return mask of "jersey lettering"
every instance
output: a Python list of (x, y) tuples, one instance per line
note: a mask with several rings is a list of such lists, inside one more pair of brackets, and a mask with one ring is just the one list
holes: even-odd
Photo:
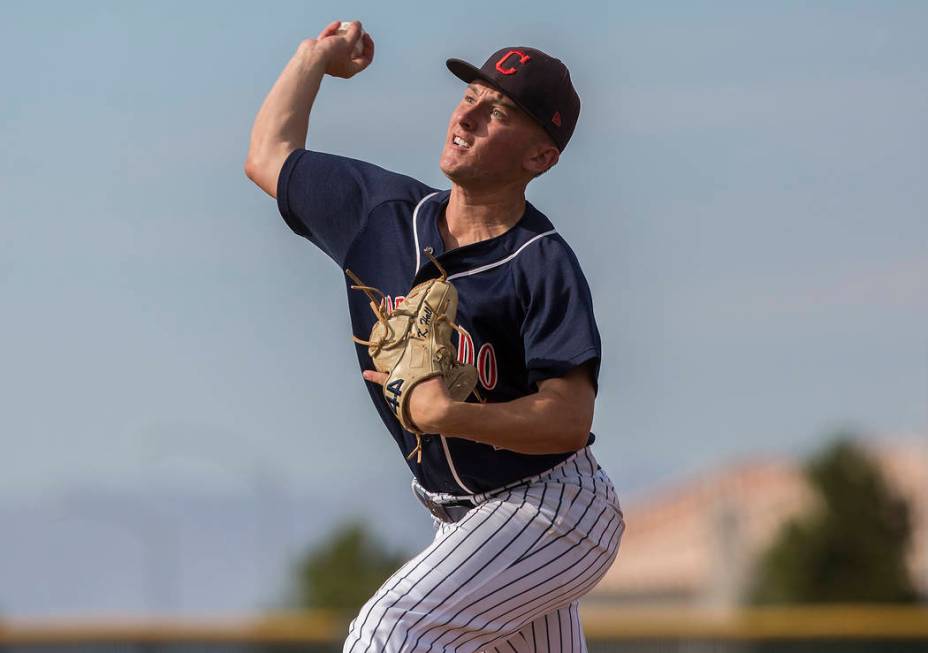
[(498, 367), (494, 346), (490, 343), (483, 343), (479, 349), (479, 353), (475, 354), (476, 348), (472, 336), (462, 328), (458, 335), (457, 362), (464, 364), (475, 365), (481, 386), (486, 390), (492, 390), (496, 387), (498, 379)]
[(474, 364), (475, 354), (474, 342), (469, 333), (462, 328), (458, 335), (458, 344), (457, 359), (459, 363), (466, 364)]
[(497, 379), (497, 362), (493, 345), (489, 343), (484, 343), (480, 348), (477, 358), (476, 368), (481, 385), (487, 390), (492, 390), (496, 387)]
[(405, 296), (398, 296), (394, 298), (387, 294), (382, 300), (381, 298), (380, 306), (381, 310), (385, 310), (388, 315), (392, 313), (405, 300)]

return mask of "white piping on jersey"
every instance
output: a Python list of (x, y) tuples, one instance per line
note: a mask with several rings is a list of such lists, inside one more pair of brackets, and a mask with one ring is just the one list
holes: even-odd
[(414, 275), (418, 273), (420, 266), (420, 255), (421, 257), (417, 228), (417, 215), (420, 208), (426, 201), (435, 195), (436, 195), (441, 191), (436, 191), (422, 198), (414, 209), (412, 219), (414, 231), (414, 235), (416, 259), (416, 266), (414, 271)]
[[(464, 276), (468, 276), (482, 272), (504, 264), (515, 258), (524, 249), (533, 242), (545, 236), (555, 234), (557, 230), (552, 230), (538, 234), (527, 241), (514, 252), (510, 255), (496, 262), (488, 264), (466, 271), (450, 275), (449, 280)], [(415, 272), (417, 275), (421, 264), (421, 254), (419, 245), (417, 217), (420, 208), (426, 201), (441, 191), (436, 191), (422, 198), (414, 209), (412, 218), (414, 235), (414, 241), (416, 256), (416, 263)]]
[(446, 437), (442, 435), (439, 435), (448, 465), (454, 479), (460, 487), (470, 494), (475, 494), (475, 492), (467, 487), (463, 482), (459, 476), (452, 460)]
[(470, 270), (449, 275), (448, 281), (460, 277), (473, 275), (499, 266), (504, 264), (515, 258), (520, 252), (533, 242), (543, 237), (557, 233), (556, 230), (550, 230), (537, 235), (530, 239), (510, 255), (496, 262), (484, 265)]

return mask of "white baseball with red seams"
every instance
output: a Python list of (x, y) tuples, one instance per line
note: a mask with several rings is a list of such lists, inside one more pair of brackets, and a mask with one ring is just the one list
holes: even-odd
[[(359, 38), (352, 52), (352, 57), (362, 56), (364, 47), (363, 44), (363, 38), (365, 33), (362, 27)], [(337, 31), (337, 34), (345, 34), (347, 31), (352, 21), (342, 21)]]

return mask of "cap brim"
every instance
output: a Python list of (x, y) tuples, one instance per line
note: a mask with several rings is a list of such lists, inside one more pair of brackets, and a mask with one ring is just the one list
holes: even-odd
[[(480, 69), (465, 61), (454, 58), (450, 58), (446, 60), (446, 65), (451, 72), (457, 77), (468, 84), (476, 80), (480, 80), (508, 97), (510, 95), (491, 78), (483, 74)], [(513, 98), (510, 98), (524, 110), (520, 103)]]
[(446, 65), (451, 72), (457, 77), (468, 84), (478, 78), (483, 79), (480, 69), (465, 61), (455, 58), (450, 58), (446, 60)]
[(507, 91), (499, 86), (495, 80), (483, 74), (480, 69), (465, 61), (454, 58), (450, 58), (446, 60), (446, 65), (451, 72), (457, 77), (468, 84), (476, 80), (480, 80), (496, 90), (510, 98), (516, 105), (532, 119), (538, 121), (538, 120), (517, 98), (513, 98)]

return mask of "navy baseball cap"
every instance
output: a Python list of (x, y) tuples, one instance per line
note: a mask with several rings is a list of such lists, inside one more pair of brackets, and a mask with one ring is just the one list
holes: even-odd
[(518, 106), (541, 125), (544, 130), (549, 134), (560, 151), (564, 150), (574, 130), (580, 111), (580, 99), (572, 84), (568, 69), (563, 62), (537, 49), (526, 47), (507, 47), (499, 50), (488, 58), (482, 67), (478, 68), (460, 59), (451, 58), (446, 61), (446, 65), (453, 74), (468, 84), (479, 79), (507, 96)]

